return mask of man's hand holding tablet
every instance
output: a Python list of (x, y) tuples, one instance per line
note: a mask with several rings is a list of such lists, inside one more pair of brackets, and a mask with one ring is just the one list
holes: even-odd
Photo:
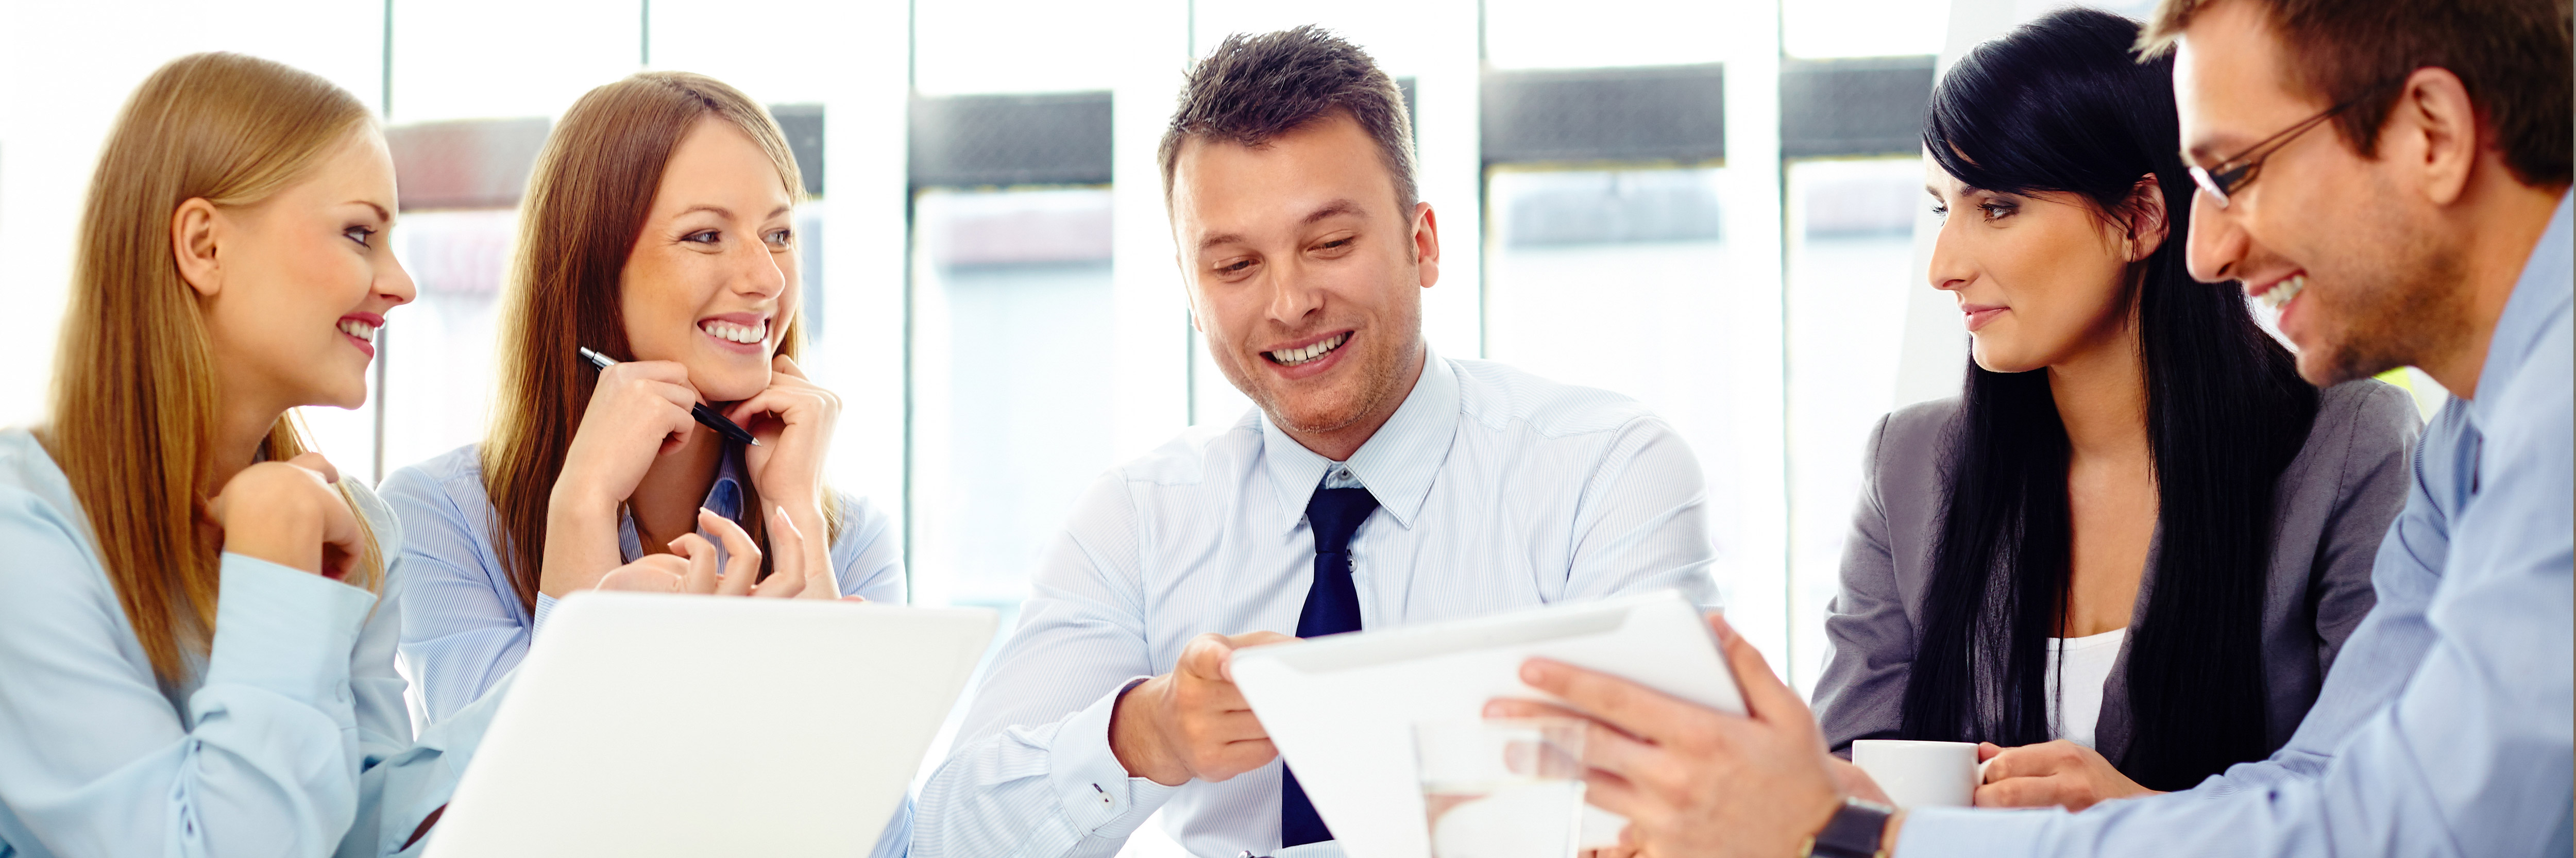
[[(1807, 707), (1768, 667), (1760, 653), (1713, 613), (1708, 620), (1747, 704), (1748, 716), (1729, 715), (1614, 676), (1543, 659), (1531, 659), (1522, 668), (1522, 681), (1580, 707), (1594, 722), (1584, 742), (1585, 763), (1592, 768), (1586, 800), (1630, 819), (1621, 844), (1657, 856), (1774, 856), (1799, 854), (1802, 834), (1822, 830), (1848, 793)], [(1487, 717), (1585, 716), (1532, 700), (1496, 699), (1485, 708)], [(1887, 826), (1892, 834), (1902, 817)]]
[(1231, 677), (1231, 655), (1239, 648), (1296, 640), (1278, 632), (1258, 631), (1230, 636), (1203, 633), (1186, 645), (1173, 671), (1139, 683), (1119, 698), (1109, 726), (1111, 750), (1130, 773), (1170, 787), (1195, 779), (1217, 783), (1266, 764), (1277, 755), (1271, 741)]

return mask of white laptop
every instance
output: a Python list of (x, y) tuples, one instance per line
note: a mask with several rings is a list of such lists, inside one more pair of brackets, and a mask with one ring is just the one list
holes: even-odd
[(911, 608), (834, 602), (588, 592), (565, 599), (521, 666), (444, 814), (427, 838), (431, 858), (590, 855), (647, 856), (865, 856), (897, 809), (937, 732), (993, 636), (996, 618), (992, 610)]

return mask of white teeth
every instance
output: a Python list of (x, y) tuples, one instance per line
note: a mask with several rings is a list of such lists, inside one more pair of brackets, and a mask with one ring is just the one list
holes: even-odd
[(2303, 273), (2286, 279), (2278, 283), (2259, 297), (2268, 309), (2278, 312), (2290, 302), (2298, 293), (2304, 289), (2306, 277)]
[(1271, 351), (1266, 354), (1276, 362), (1285, 366), (1295, 366), (1317, 359), (1339, 347), (1346, 342), (1350, 335), (1346, 333), (1324, 341), (1318, 342), (1302, 348)]
[(712, 336), (736, 343), (753, 344), (765, 341), (768, 328), (768, 320), (763, 320), (758, 326), (740, 325), (718, 321), (708, 321), (701, 324), (702, 330)]
[(353, 337), (372, 343), (378, 327), (353, 319), (343, 319), (337, 326), (338, 330)]

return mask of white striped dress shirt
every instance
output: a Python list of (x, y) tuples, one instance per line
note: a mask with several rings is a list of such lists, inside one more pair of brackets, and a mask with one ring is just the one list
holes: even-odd
[[(1199, 427), (1096, 480), (1045, 554), (1021, 623), (980, 690), (951, 756), (925, 785), (919, 800), (912, 854), (921, 858), (1109, 856), (1158, 808), (1173, 838), (1195, 855), (1269, 854), (1280, 847), (1280, 764), (1274, 762), (1223, 782), (1166, 787), (1128, 774), (1107, 745), (1108, 722), (1119, 692), (1140, 678), (1171, 671), (1183, 646), (1199, 633), (1294, 632), (1312, 578), (1313, 540), (1303, 515), (1308, 499), (1335, 464), (1288, 438), (1256, 409), (1228, 426)], [(1343, 466), (1381, 502), (1350, 544), (1364, 628), (1381, 629), (1667, 587), (1714, 606), (1702, 471), (1680, 436), (1640, 403), (1605, 391), (1555, 384), (1500, 364), (1431, 356), (1402, 406)]]

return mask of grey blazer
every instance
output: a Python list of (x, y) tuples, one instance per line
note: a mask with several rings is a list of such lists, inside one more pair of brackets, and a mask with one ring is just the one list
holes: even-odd
[[(2421, 425), (2415, 407), (2403, 389), (2365, 379), (2325, 389), (2308, 440), (2276, 483), (2277, 524), (2261, 631), (2261, 652), (2268, 693), (2268, 738), (2275, 750), (2288, 740), (2310, 707), (2340, 646), (2375, 602), (2370, 577), (2375, 553), (2406, 497), (2410, 447)], [(1956, 398), (1909, 406), (1884, 417), (1870, 437), (1855, 522), (1844, 553), (1839, 591), (1828, 607), (1829, 660), (1814, 690), (1813, 704), (1830, 747), (1846, 755), (1852, 740), (1898, 736), (1902, 701), (1915, 648), (1947, 484), (1941, 477), (1946, 438), (1961, 406)], [(2127, 750), (2131, 717), (2124, 677), (2128, 654), (2125, 643), (2106, 686), (2095, 733), (2098, 749), (2117, 766)], [(2131, 626), (2142, 622), (2161, 535), (2149, 553)]]

